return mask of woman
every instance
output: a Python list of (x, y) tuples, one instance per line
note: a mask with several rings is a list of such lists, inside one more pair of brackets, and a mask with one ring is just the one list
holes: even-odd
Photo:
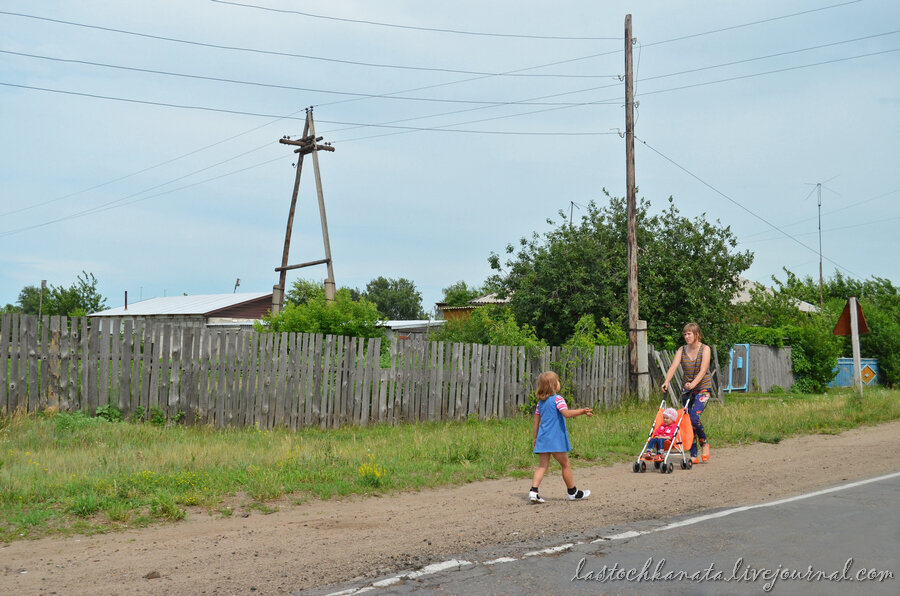
[[(710, 398), (712, 386), (709, 371), (711, 352), (708, 345), (701, 343), (702, 332), (696, 323), (689, 323), (684, 326), (682, 334), (686, 344), (678, 349), (661, 387), (664, 393), (668, 391), (669, 382), (681, 364), (683, 370), (684, 380), (682, 399), (683, 405), (687, 406), (695, 437), (699, 443), (703, 462), (709, 461), (710, 450), (705, 431), (699, 417)], [(693, 463), (699, 463), (697, 441), (691, 445), (690, 453)]]

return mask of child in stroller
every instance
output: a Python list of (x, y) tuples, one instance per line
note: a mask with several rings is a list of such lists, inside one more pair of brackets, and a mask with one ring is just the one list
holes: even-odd
[[(653, 466), (662, 473), (671, 473), (675, 466), (669, 459), (681, 456), (681, 469), (692, 469), (692, 460), (685, 451), (685, 446), (690, 447), (694, 439), (690, 417), (687, 415), (685, 407), (679, 409), (667, 408), (665, 398), (661, 402), (646, 442), (637, 459), (633, 464), (633, 472), (645, 472), (647, 467), (647, 460), (653, 461)], [(652, 453), (655, 447), (656, 453)]]
[(647, 444), (643, 459), (650, 461), (663, 461), (665, 451), (670, 445), (675, 436), (677, 429), (677, 422), (676, 424), (677, 413), (674, 408), (669, 407), (663, 411), (662, 422), (655, 428), (650, 439)]

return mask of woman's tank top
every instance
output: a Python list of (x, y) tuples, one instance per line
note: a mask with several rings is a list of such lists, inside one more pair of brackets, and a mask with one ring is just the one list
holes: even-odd
[[(708, 346), (701, 344), (695, 359), (689, 359), (687, 352), (687, 346), (682, 346), (682, 352), (681, 365), (683, 370), (685, 383), (693, 381), (701, 368), (703, 351)], [(707, 370), (699, 384), (695, 387), (694, 391), (699, 391), (705, 389), (711, 391), (712, 388), (709, 370)]]

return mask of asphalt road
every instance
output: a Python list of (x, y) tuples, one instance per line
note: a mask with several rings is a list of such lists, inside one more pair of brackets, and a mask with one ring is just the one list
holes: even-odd
[(847, 484), (775, 502), (641, 523), (628, 528), (599, 528), (595, 534), (569, 543), (550, 543), (525, 555), (506, 556), (497, 552), (474, 553), (425, 568), (354, 585), (350, 584), (305, 593), (347, 595), (361, 593), (376, 595), (423, 593), (458, 594), (537, 594), (710, 595), (737, 594), (897, 596), (900, 592), (900, 472), (881, 477)]

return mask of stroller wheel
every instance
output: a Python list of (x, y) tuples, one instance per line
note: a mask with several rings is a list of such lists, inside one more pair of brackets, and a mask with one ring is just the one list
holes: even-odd
[(642, 461), (640, 463), (640, 472), (642, 472), (642, 473), (646, 471), (646, 463)]
[(653, 464), (655, 469), (659, 469), (660, 467), (660, 462), (654, 462)]
[(633, 472), (636, 473), (640, 472), (640, 463), (636, 461), (633, 464)]
[(688, 467), (687, 462), (683, 461), (682, 460), (681, 464), (680, 464), (682, 469), (687, 469)]
[(690, 470), (693, 466), (693, 464), (692, 460), (688, 459), (686, 463), (686, 469)]
[(665, 474), (666, 474), (668, 470), (668, 466), (667, 465), (663, 463), (662, 465), (658, 465), (659, 471), (660, 473)]
[(674, 468), (674, 464), (672, 463), (668, 463), (667, 467), (668, 469), (668, 473), (670, 474), (673, 472)]

